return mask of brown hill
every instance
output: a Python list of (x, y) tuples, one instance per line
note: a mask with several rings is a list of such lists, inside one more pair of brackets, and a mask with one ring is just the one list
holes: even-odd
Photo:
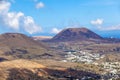
[(97, 34), (86, 28), (67, 28), (69, 29), (65, 29), (59, 33), (54, 37), (53, 36), (52, 41), (75, 41), (82, 40), (95, 39), (102, 39), (102, 37)]
[[(85, 71), (73, 69), (72, 68), (64, 69), (54, 69), (48, 68), (45, 66), (37, 62), (36, 62), (29, 60), (20, 59), (18, 60), (14, 60), (2, 62), (0, 62), (0, 80), (75, 80), (77, 79), (82, 80), (80, 79), (84, 76), (92, 77), (93, 79), (91, 80), (98, 80), (99, 76), (98, 74), (93, 73)], [(75, 78), (73, 79), (70, 78)]]
[(47, 52), (49, 52), (49, 48), (46, 47), (45, 44), (44, 44), (41, 42), (34, 41), (34, 40), (30, 38), (23, 34), (17, 33), (4, 33), (6, 34), (1, 34), (0, 37), (0, 56), (5, 57), (7, 56), (7, 58), (14, 58), (12, 59), (19, 58), (25, 58), (29, 59), (34, 58), (39, 58), (44, 54)]
[(6, 33), (1, 35), (0, 36), (0, 44), (2, 44), (6, 45), (10, 47), (17, 47), (15, 46), (23, 47), (27, 47), (30, 46), (28, 47), (33, 46), (35, 45), (36, 46), (41, 46), (41, 48), (45, 48), (45, 46), (41, 43), (39, 43), (35, 41), (23, 34), (17, 33)]

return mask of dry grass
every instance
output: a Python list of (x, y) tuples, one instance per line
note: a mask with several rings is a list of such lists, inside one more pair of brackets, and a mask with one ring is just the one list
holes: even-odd
[(95, 65), (90, 64), (78, 63), (67, 62), (57, 61), (49, 59), (43, 59), (45, 60), (41, 59), (43, 60), (33, 60), (35, 61), (46, 66), (48, 68), (60, 70), (64, 71), (65, 70), (68, 68), (71, 68), (80, 70), (94, 72), (100, 74), (104, 71), (101, 71), (100, 67)]
[[(21, 74), (26, 73), (24, 74), (28, 76), (25, 77), (30, 77), (28, 72), (27, 74), (26, 71), (23, 70), (27, 70), (31, 72), (32, 74), (33, 75), (37, 73), (38, 76), (43, 76), (48, 77), (51, 72), (47, 72), (46, 70), (55, 71), (57, 70), (58, 72), (61, 71), (59, 72), (63, 71), (63, 72), (67, 70), (67, 68), (72, 68), (76, 70), (83, 70), (83, 72), (87, 70), (87, 71), (89, 70), (97, 72), (98, 69), (99, 68), (93, 65), (82, 64), (78, 63), (64, 62), (53, 60), (49, 59), (35, 60), (30, 61), (21, 59), (17, 60), (15, 60), (0, 62), (0, 80), (10, 80), (8, 79), (9, 77), (13, 78), (9, 75), (12, 73), (11, 71), (15, 72), (13, 71), (15, 70), (21, 73), (19, 74), (21, 77)], [(16, 77), (15, 74), (14, 72), (14, 77)], [(93, 69), (97, 69), (96, 71)], [(16, 74), (18, 74), (17, 72)], [(55, 72), (54, 74), (56, 74)], [(45, 80), (47, 80), (46, 78)], [(54, 80), (56, 80), (55, 78)]]
[(2, 62), (0, 64), (0, 68), (31, 68), (29, 69), (34, 68), (44, 68), (46, 67), (42, 65), (35, 62), (29, 61), (27, 60), (23, 60), (21, 59), (19, 60), (8, 61)]
[(8, 77), (10, 72), (8, 71), (13, 68), (23, 69), (27, 69), (33, 71), (38, 68), (44, 68), (46, 67), (42, 65), (37, 63), (38, 62), (36, 62), (25, 60), (19, 59), (21, 60), (16, 60), (8, 61), (0, 62), (0, 80), (6, 80)]

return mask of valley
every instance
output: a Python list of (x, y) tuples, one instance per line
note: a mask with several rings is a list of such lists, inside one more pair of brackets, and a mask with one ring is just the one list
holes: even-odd
[[(71, 29), (65, 29), (69, 32), (67, 32), (64, 30), (60, 33), (55, 36), (55, 38), (47, 37), (37, 37), (37, 36), (32, 38), (20, 33), (9, 33), (1, 34), (0, 37), (0, 79), (3, 80), (29, 80), (30, 77), (30, 80), (92, 80), (108, 80), (112, 79), (115, 80), (119, 80), (120, 76), (120, 49), (120, 45), (119, 38), (117, 41), (116, 39), (112, 41), (104, 38), (85, 28), (74, 29), (70, 28)], [(73, 36), (73, 33), (77, 35)], [(14, 74), (16, 73), (17, 75)]]

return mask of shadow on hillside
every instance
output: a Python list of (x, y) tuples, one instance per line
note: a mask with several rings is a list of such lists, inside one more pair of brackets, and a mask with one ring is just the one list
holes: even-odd
[[(86, 78), (85, 80), (99, 80), (100, 79), (100, 75), (89, 72), (77, 70), (69, 68), (70, 69), (64, 70), (58, 70), (48, 69), (44, 69), (40, 70), (42, 69), (37, 69), (35, 73), (34, 73), (30, 70), (26, 69), (22, 69), (15, 68), (8, 70), (10, 71), (9, 76), (10, 77), (6, 79), (9, 80), (77, 80), (75, 79), (81, 80), (83, 77)], [(37, 73), (42, 71), (47, 72), (47, 76), (44, 76), (42, 77), (38, 75), (39, 74)], [(90, 79), (86, 79), (88, 78), (90, 78)]]
[[(50, 76), (52, 76), (58, 79), (57, 80), (59, 80), (60, 79), (61, 80), (61, 77), (63, 80), (76, 80), (76, 79), (81, 80), (83, 77), (88, 78), (89, 77), (90, 79), (87, 79), (87, 80), (97, 80), (100, 79), (100, 75), (97, 74), (95, 74), (91, 72), (83, 71), (82, 70), (75, 70), (75, 69), (70, 68), (66, 70), (52, 70), (52, 69), (46, 69), (46, 70), (49, 73)], [(85, 80), (86, 80), (86, 79)]]
[(8, 70), (10, 71), (9, 76), (7, 79), (8, 80), (47, 80), (39, 76), (35, 73), (34, 73), (31, 71), (27, 69), (22, 69), (15, 68)]
[(0, 57), (0, 62), (7, 61), (7, 59), (2, 57)]

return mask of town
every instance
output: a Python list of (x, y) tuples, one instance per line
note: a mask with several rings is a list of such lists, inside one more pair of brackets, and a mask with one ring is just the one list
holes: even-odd
[(99, 54), (101, 53), (94, 53), (92, 54), (88, 52), (82, 51), (77, 51), (72, 50), (68, 51), (64, 51), (67, 53), (65, 56), (66, 59), (62, 61), (65, 62), (74, 62), (86, 64), (92, 64), (101, 68), (102, 71), (103, 69), (103, 73), (101, 74), (102, 76), (100, 77), (104, 80), (111, 80), (115, 79), (115, 80), (119, 78), (120, 78), (120, 62), (105, 62), (99, 63), (96, 61), (102, 59), (106, 56), (104, 55)]

